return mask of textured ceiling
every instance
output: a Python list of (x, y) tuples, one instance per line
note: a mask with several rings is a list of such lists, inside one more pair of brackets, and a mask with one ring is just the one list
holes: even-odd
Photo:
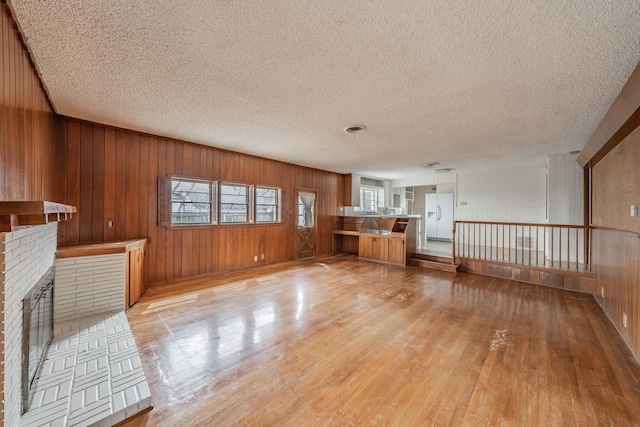
[[(393, 179), (429, 172), (421, 166), (431, 161), (458, 170), (509, 164), (582, 149), (640, 59), (640, 0), (407, 0), (403, 1), (301, 0), (243, 1), (8, 0), (57, 112), (68, 116), (330, 170)], [(348, 135), (342, 130), (351, 124), (365, 124), (368, 129), (364, 134)]]

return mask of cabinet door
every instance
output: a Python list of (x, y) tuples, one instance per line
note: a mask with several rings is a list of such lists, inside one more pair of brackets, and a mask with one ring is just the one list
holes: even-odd
[(389, 262), (396, 264), (403, 265), (405, 264), (405, 240), (398, 238), (392, 238), (389, 242)]
[(373, 246), (374, 250), (373, 258), (381, 261), (388, 262), (389, 258), (389, 238), (383, 238), (375, 237)]
[(373, 249), (374, 240), (373, 236), (360, 235), (359, 240), (359, 256), (365, 258), (374, 258), (374, 247)]
[(137, 302), (143, 292), (143, 267), (144, 247), (129, 251), (128, 268), (128, 278), (129, 298), (128, 305), (131, 306)]

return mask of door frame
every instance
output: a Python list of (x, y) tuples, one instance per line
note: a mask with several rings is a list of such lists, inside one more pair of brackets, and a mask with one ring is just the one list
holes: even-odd
[[(294, 187), (294, 204), (295, 208), (294, 223), (294, 260), (312, 258), (317, 256), (317, 222), (318, 190), (313, 188), (303, 187)], [(313, 255), (310, 257), (298, 258), (298, 229), (301, 227), (298, 227), (298, 193), (301, 192), (314, 193), (315, 197), (313, 215), (313, 222), (314, 242)]]

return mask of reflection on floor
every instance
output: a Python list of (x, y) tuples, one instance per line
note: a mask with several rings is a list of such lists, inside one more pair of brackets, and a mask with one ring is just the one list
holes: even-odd
[(346, 425), (411, 426), (537, 426), (640, 425), (640, 366), (592, 296), (473, 274), (453, 274), (426, 269), (401, 267), (360, 259), (355, 255), (341, 255), (275, 265), (213, 277), (201, 277), (153, 287), (127, 313), (153, 395), (154, 409), (122, 425), (129, 427), (264, 426), (339, 426)]

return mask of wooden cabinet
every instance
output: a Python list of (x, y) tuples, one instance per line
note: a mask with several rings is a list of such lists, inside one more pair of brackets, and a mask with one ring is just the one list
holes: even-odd
[(416, 221), (415, 217), (373, 216), (364, 216), (360, 217), (346, 216), (341, 218), (341, 229), (334, 230), (334, 252), (341, 252), (356, 253), (363, 258), (400, 265), (407, 265), (416, 250)]
[(401, 265), (405, 265), (406, 260), (405, 239), (396, 237), (390, 237), (389, 240), (389, 262), (395, 264)]
[(389, 262), (389, 238), (386, 236), (380, 236), (369, 234), (361, 234), (360, 237), (359, 252), (359, 256), (365, 258), (372, 259), (385, 262)]
[[(137, 302), (146, 289), (147, 277), (147, 267), (145, 264), (145, 259), (147, 239), (137, 239), (133, 240), (96, 243), (92, 243), (62, 247), (56, 251), (56, 258), (68, 258), (105, 255), (120, 254), (124, 257), (123, 269), (118, 267), (120, 273), (125, 275), (124, 289), (119, 289), (117, 297), (119, 301), (118, 305), (122, 304), (124, 295), (124, 309), (127, 309)], [(99, 268), (96, 273), (96, 275), (100, 274)]]

